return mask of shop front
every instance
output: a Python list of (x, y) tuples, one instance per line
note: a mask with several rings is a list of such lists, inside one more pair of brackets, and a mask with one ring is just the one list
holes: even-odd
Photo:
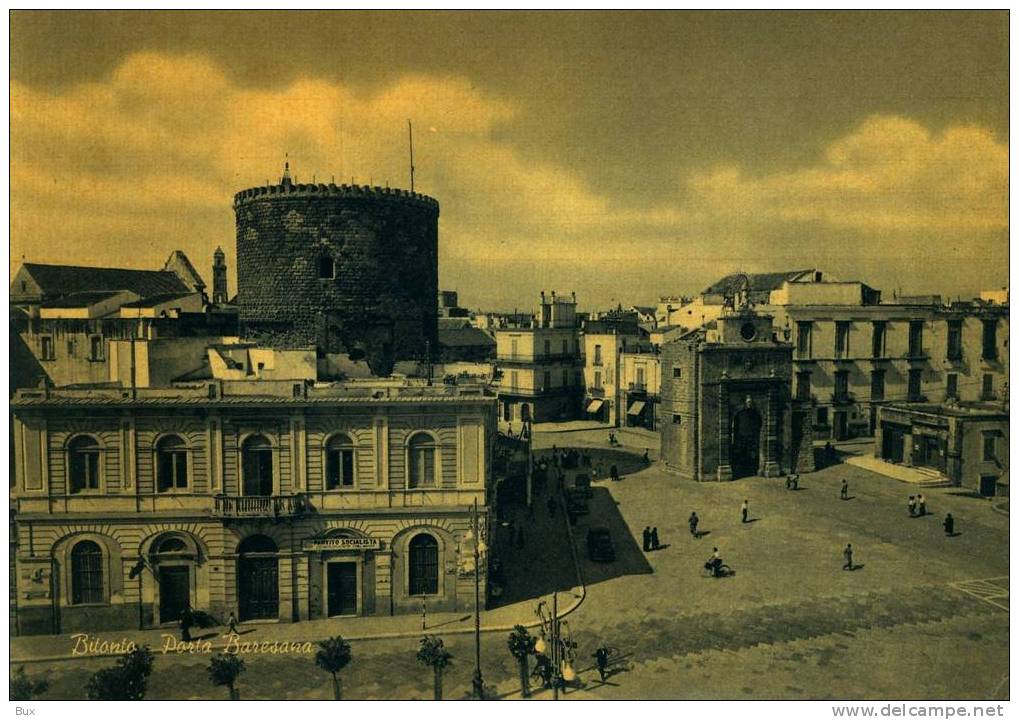
[(382, 549), (381, 540), (342, 531), (323, 536), (305, 539), (301, 548), (307, 554), (309, 585), (309, 609), (311, 619), (370, 615), (376, 612), (376, 556)]

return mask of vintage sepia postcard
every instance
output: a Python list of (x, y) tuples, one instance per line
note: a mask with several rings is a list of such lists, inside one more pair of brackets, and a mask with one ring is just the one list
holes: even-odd
[[(816, 716), (1001, 717), (1009, 699), (1009, 11), (510, 11), (14, 10), (10, 12), (9, 569), (10, 699), (25, 716), (48, 700), (826, 700)], [(779, 718), (806, 711), (807, 703), (784, 703)]]

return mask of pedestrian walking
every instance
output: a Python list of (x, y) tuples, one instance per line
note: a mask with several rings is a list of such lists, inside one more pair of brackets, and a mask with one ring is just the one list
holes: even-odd
[(694, 510), (688, 520), (690, 532), (691, 535), (696, 538), (699, 538), (698, 530), (699, 518)]
[(613, 481), (619, 481), (620, 478), (617, 466), (614, 463), (610, 468), (610, 476)]
[(854, 569), (853, 560), (853, 552), (851, 543), (847, 545), (843, 552), (844, 559), (845, 561), (842, 569), (851, 571)]
[(917, 502), (915, 496), (909, 496), (908, 507), (910, 517), (915, 517), (917, 513)]
[(645, 463), (650, 463), (649, 454), (649, 449), (645, 448), (643, 456), (643, 459)]
[(601, 646), (596, 649), (594, 655), (601, 682), (605, 682), (607, 675), (607, 671), (609, 651), (606, 647)]
[(943, 523), (943, 525), (946, 536), (954, 536), (954, 519), (951, 513), (948, 513)]
[(840, 493), (840, 500), (848, 500), (849, 498), (848, 483), (847, 479), (843, 478), (842, 481)]
[(228, 634), (238, 634), (237, 627), (237, 620), (234, 612), (231, 610), (227, 619)]
[(194, 617), (190, 608), (186, 606), (185, 607), (182, 612), (179, 620), (182, 636), (182, 641), (188, 642), (192, 640), (190, 633), (190, 629), (194, 624)]
[(646, 553), (651, 550), (651, 533), (650, 526), (646, 526), (643, 531), (642, 535), (643, 543), (643, 549)]
[(657, 527), (653, 527), (651, 531), (650, 538), (650, 544), (652, 550), (658, 550), (660, 547), (658, 531)]
[(921, 494), (917, 496), (918, 512), (918, 516), (924, 516), (927, 514), (926, 507), (926, 501), (923, 495)]
[(557, 504), (554, 495), (550, 495), (547, 501), (547, 507), (550, 518), (554, 518), (556, 514), (556, 508)]
[(747, 523), (749, 510), (748, 499), (745, 499), (742, 504), (741, 509), (741, 519), (742, 523)]

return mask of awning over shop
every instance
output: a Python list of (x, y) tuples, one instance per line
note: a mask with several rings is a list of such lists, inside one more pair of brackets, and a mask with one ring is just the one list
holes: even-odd
[(586, 409), (587, 413), (597, 413), (601, 408), (603, 404), (603, 400), (599, 399), (592, 399), (589, 403)]
[(639, 416), (643, 411), (645, 406), (645, 402), (641, 401), (634, 401), (629, 407), (628, 411), (628, 415)]

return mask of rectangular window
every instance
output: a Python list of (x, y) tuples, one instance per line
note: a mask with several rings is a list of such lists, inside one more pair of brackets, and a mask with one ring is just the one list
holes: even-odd
[(871, 372), (871, 401), (879, 401), (884, 399), (885, 391), (885, 370), (876, 370)]
[(982, 399), (987, 400), (994, 399), (994, 381), (993, 374), (988, 373), (983, 375), (982, 382)]
[(850, 326), (850, 322), (846, 321), (839, 321), (835, 322), (836, 330), (835, 358), (844, 358), (848, 356), (849, 352)]
[(550, 390), (552, 386), (551, 375), (551, 371), (547, 370), (543, 372), (543, 385), (542, 390)]
[(551, 341), (547, 338), (544, 342), (544, 354), (547, 356), (551, 355)]
[(562, 351), (562, 355), (565, 356), (569, 354), (568, 345), (568, 340), (563, 338), (561, 346)]
[(998, 355), (997, 351), (996, 332), (997, 320), (986, 320), (983, 322), (982, 359), (987, 360), (996, 360)]
[(593, 363), (596, 367), (602, 365), (602, 347), (600, 344), (596, 344), (594, 348), (594, 359)]
[(157, 487), (159, 492), (167, 492), (173, 490), (186, 490), (188, 486), (187, 477), (187, 454), (185, 450), (159, 450), (157, 458)]
[(922, 321), (909, 321), (909, 334), (908, 353), (910, 357), (923, 357), (923, 334), (924, 322)]
[(817, 420), (816, 424), (819, 426), (828, 426), (828, 411), (827, 407), (818, 407), (816, 417), (817, 415)]
[(598, 389), (602, 388), (602, 374), (600, 370), (595, 370), (593, 377), (593, 384), (594, 388)]
[(996, 460), (996, 432), (991, 431), (983, 433), (983, 461), (992, 461)]
[(41, 360), (55, 360), (55, 347), (53, 337), (48, 335), (40, 336)]
[(963, 357), (962, 340), (962, 320), (949, 320), (947, 323), (948, 330), (947, 343), (947, 359), (950, 361), (961, 361)]
[(333, 490), (354, 487), (354, 452), (350, 449), (337, 449), (327, 451), (326, 484), (326, 490)]
[(518, 340), (514, 338), (515, 339), (511, 339), (510, 357), (515, 360), (518, 356)]
[(835, 400), (839, 402), (844, 402), (848, 400), (849, 372), (847, 371), (836, 371), (834, 378), (834, 390)]
[(562, 373), (562, 387), (569, 387), (569, 371), (563, 368)]
[(681, 378), (682, 368), (680, 367), (674, 367), (673, 370), (673, 378), (677, 379)]
[(511, 389), (516, 390), (519, 386), (519, 371), (510, 371), (510, 385)]
[(102, 360), (104, 356), (104, 347), (102, 335), (94, 335), (90, 337), (90, 360)]
[(797, 357), (801, 359), (810, 359), (812, 351), (812, 322), (797, 322)]
[(796, 377), (797, 382), (796, 389), (796, 399), (802, 401), (809, 401), (811, 396), (811, 372), (797, 372)]
[(885, 350), (886, 332), (887, 326), (885, 321), (876, 321), (873, 323), (872, 336), (872, 357), (877, 358), (885, 357)]
[(410, 468), (410, 483), (411, 487), (433, 486), (435, 482), (435, 449), (431, 447), (416, 447), (409, 450)]
[(673, 414), (672, 417), (672, 423), (676, 425), (680, 425), (681, 423), (681, 415), (677, 414)]
[(69, 357), (75, 357), (75, 340), (72, 338), (67, 340), (67, 353)]
[(911, 402), (917, 402), (921, 401), (922, 379), (922, 370), (918, 369), (911, 369), (908, 373), (908, 400)]
[(946, 377), (946, 398), (958, 398), (958, 375), (955, 373), (949, 373)]
[(635, 368), (636, 374), (636, 384), (638, 389), (643, 389), (645, 386), (645, 369), (642, 365)]

